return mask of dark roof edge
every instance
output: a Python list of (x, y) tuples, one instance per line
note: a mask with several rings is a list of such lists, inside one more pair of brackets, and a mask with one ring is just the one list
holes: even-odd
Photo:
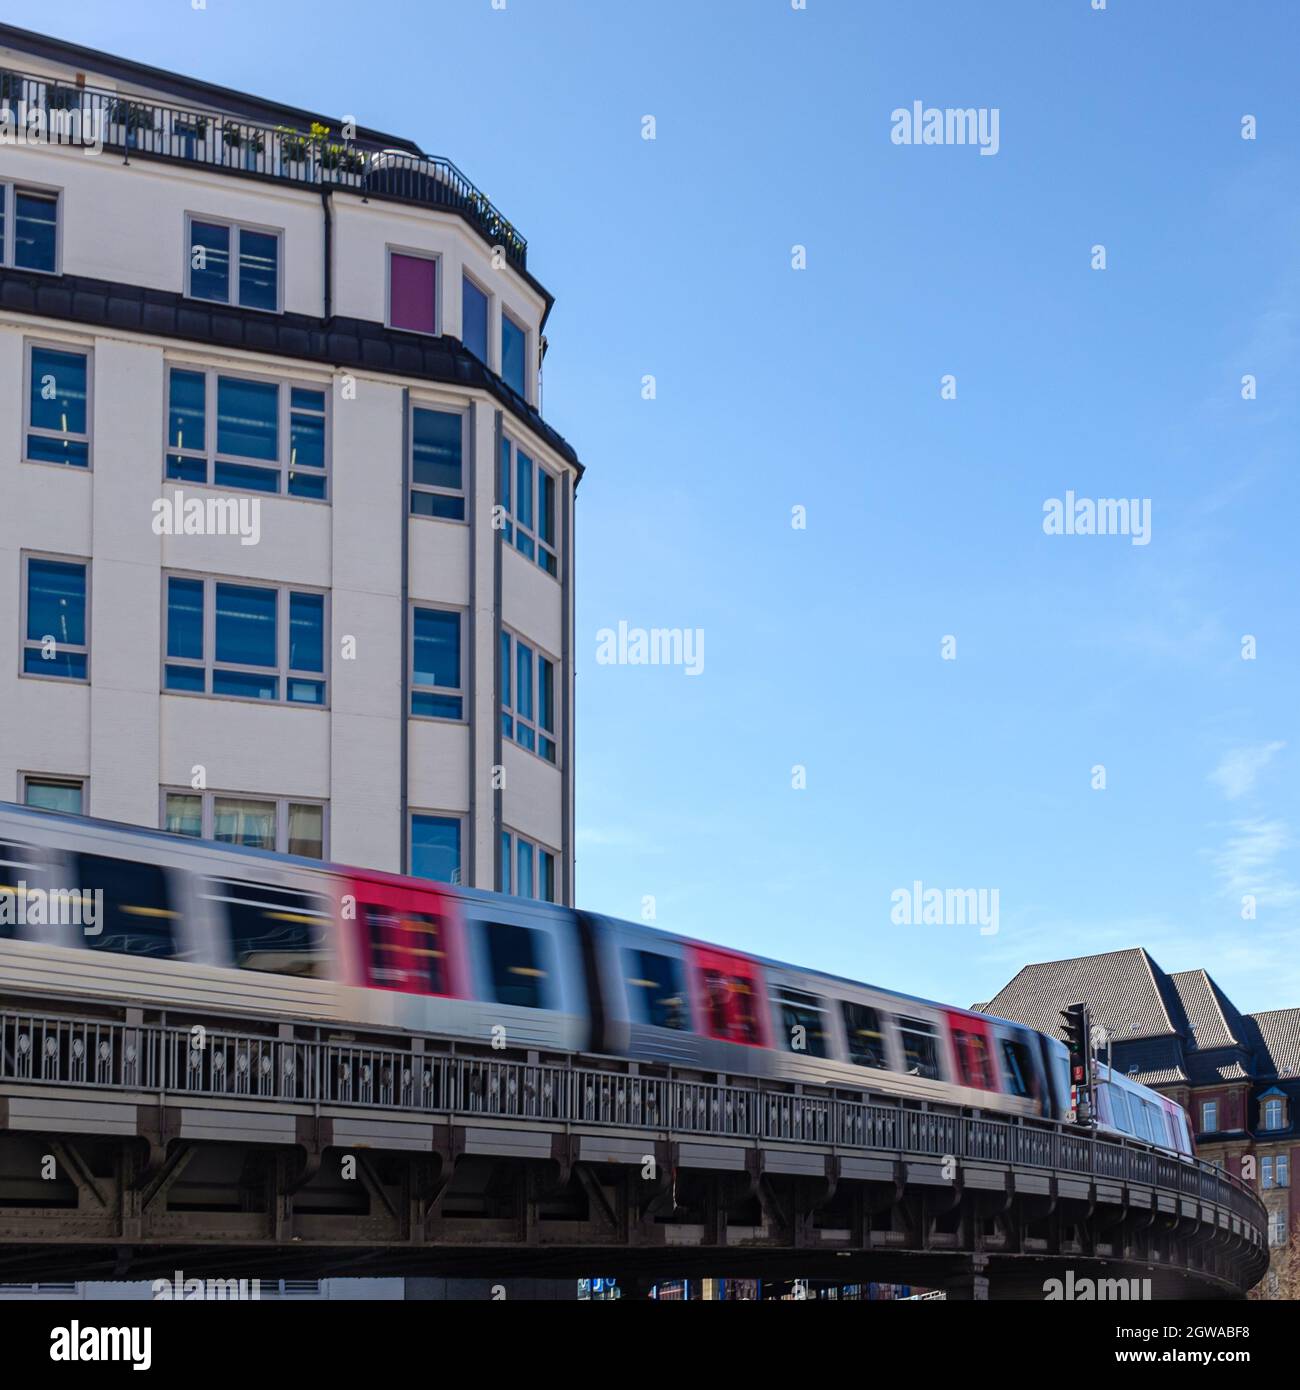
[[(7, 24), (0, 24), (0, 45), (30, 53), (50, 61), (69, 63), (122, 80), (135, 82), (199, 103), (213, 103), (242, 109), (244, 114), (273, 118), (277, 124), (293, 124), (308, 128), (314, 119), (337, 130), (343, 123), (341, 119), (271, 101), (251, 94), (189, 77)], [(405, 138), (357, 126), (358, 141), (403, 150), (416, 156), (424, 153), (416, 143)]]
[(391, 329), (374, 321), (337, 316), (327, 319), (296, 313), (271, 314), (189, 299), (177, 293), (74, 275), (49, 276), (0, 267), (0, 309), (52, 318), (72, 323), (174, 339), (186, 343), (293, 358), (330, 367), (389, 374), (486, 391), (576, 470), (579, 482), (585, 470), (574, 448), (526, 401), (453, 338), (428, 336)]

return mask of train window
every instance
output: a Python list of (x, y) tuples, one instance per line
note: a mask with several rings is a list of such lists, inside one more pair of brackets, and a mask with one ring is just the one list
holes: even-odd
[(1010, 1093), (1018, 1097), (1029, 1098), (1037, 1094), (1037, 1078), (1030, 1049), (1023, 1043), (1014, 1039), (1004, 1038), (1000, 1041), (1003, 1064)]
[(954, 1026), (952, 1035), (963, 1085), (986, 1090), (995, 1089), (991, 1059), (985, 1038), (978, 1033)]
[(372, 986), (406, 992), (439, 995), (448, 995), (447, 960), (440, 919), (434, 915), (366, 904), (361, 908), (369, 936), (369, 978)]
[(11, 938), (19, 935), (19, 922), (26, 917), (26, 902), (19, 903), (19, 894), (25, 897), (37, 883), (41, 871), (36, 859), (36, 851), (31, 847), (11, 842), (0, 841), (0, 939)]
[(781, 1017), (781, 1044), (787, 1051), (802, 1052), (814, 1057), (823, 1058), (828, 1056), (825, 1007), (822, 1001), (814, 995), (784, 987), (777, 987), (775, 994)]
[(212, 879), (205, 882), (204, 897), (223, 909), (230, 933), (231, 948), (236, 968), (315, 978), (328, 976), (328, 924), (332, 913), (325, 898), (294, 889), (241, 881)]
[(544, 934), (537, 931), (509, 924), (484, 923), (494, 996), (497, 1003), (533, 1009), (548, 1008), (544, 988), (548, 973), (541, 965), (542, 953), (545, 947)]
[(652, 952), (625, 948), (624, 955), (629, 1004), (636, 1022), (651, 1026), (684, 1031), (689, 1028), (685, 999), (685, 987), (681, 962), (676, 958)]
[(878, 1012), (873, 1007), (846, 1001), (841, 1004), (848, 1043), (849, 1058), (854, 1064), (881, 1069), (888, 1069), (886, 1044)]
[(85, 935), (85, 942), (91, 949), (151, 957), (172, 958), (178, 954), (175, 932), (178, 914), (174, 909), (170, 872), (157, 865), (89, 854), (76, 854), (75, 859), (78, 886), (82, 894), (102, 892), (102, 914), (99, 919), (100, 932)]
[(941, 1077), (938, 1050), (938, 1033), (936, 1027), (928, 1021), (904, 1016), (899, 1016), (898, 1020), (904, 1055), (904, 1070), (911, 1075), (937, 1080)]
[(755, 995), (753, 982), (744, 975), (708, 966), (700, 971), (709, 1019), (710, 1035), (716, 1039), (752, 1045), (761, 1044), (761, 1035), (755, 1008)]
[(1133, 1122), (1129, 1108), (1129, 1099), (1125, 1092), (1117, 1086), (1111, 1085), (1108, 1088), (1115, 1124), (1123, 1132), (1130, 1135), (1135, 1133)]

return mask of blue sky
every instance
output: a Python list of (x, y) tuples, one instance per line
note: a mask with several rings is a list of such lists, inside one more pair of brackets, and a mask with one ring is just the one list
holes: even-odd
[[(582, 905), (633, 918), (653, 896), (659, 925), (960, 1004), (987, 998), (1025, 963), (1140, 944), (1170, 970), (1205, 966), (1247, 1011), (1300, 1004), (1297, 577), (1297, 313), (1300, 308), (1300, 110), (1294, 100), (1300, 9), (1292, 0), (1111, 0), (1101, 13), (1087, 0), (810, 0), (800, 13), (786, 0), (549, 0), (303, 3), (66, 0), (46, 22), (58, 36), (403, 134), (456, 161), (529, 237), (531, 268), (559, 299), (549, 326), (545, 411), (587, 462), (578, 516), (578, 889)], [(891, 111), (915, 102), (999, 110), (999, 151), (891, 143)], [(596, 631), (618, 625), (704, 629), (705, 671), (596, 664)], [(1151, 498), (1151, 541), (1043, 534), (1044, 500), (1078, 496)], [(929, 887), (999, 889), (999, 930), (891, 924), (891, 893), (917, 880)], [(32, 23), (30, 6), (1, 5), (11, 22)], [(1242, 921), (1242, 894), (1257, 895), (1257, 920)], [(1258, 377), (1258, 400), (1240, 399), (1245, 373)], [(791, 269), (793, 245), (807, 246), (807, 270)]]

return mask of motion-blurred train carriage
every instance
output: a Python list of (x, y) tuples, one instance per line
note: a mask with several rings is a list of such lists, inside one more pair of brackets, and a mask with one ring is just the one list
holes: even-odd
[[(1064, 1043), (1017, 1024), (683, 938), (656, 929), (537, 902), (0, 803), (0, 994), (93, 998), (193, 1011), (210, 1010), (355, 1027), (394, 1028), (488, 1045), (501, 1027), (509, 1047), (615, 1056), (698, 1071), (774, 1078), (1023, 1115), (1070, 1118), (1069, 1066)], [(1185, 1112), (1160, 1094), (1100, 1066), (1098, 1127), (1182, 1153), (1194, 1152)], [(101, 890), (103, 915), (91, 927), (54, 923), (36, 904), (68, 904)]]

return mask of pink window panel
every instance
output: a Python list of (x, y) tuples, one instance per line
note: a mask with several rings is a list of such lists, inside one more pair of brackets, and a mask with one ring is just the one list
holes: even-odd
[(394, 328), (427, 333), (435, 333), (436, 277), (436, 262), (431, 259), (394, 254), (390, 257), (390, 289), (391, 323)]

